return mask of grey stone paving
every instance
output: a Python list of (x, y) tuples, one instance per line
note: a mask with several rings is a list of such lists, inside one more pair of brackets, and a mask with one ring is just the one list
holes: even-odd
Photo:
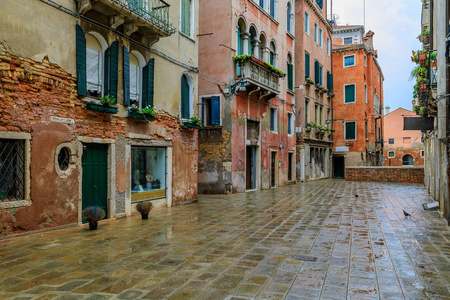
[[(414, 184), (348, 182), (340, 180), (321, 180), (270, 190), (233, 195), (204, 195), (199, 197), (199, 203), (151, 212), (148, 220), (142, 220), (138, 217), (100, 223), (98, 231), (89, 231), (86, 226), (34, 234), (0, 241), (0, 299), (258, 299), (450, 299), (450, 233), (443, 218), (436, 212), (422, 210), (422, 203), (431, 201), (422, 185)], [(404, 219), (402, 208), (412, 213), (412, 218)]]

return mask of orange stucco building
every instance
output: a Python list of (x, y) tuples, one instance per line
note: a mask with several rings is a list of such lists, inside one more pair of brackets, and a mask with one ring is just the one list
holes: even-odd
[(235, 193), (255, 189), (265, 189), (284, 185), (295, 181), (295, 126), (293, 73), (294, 65), (294, 6), (290, 0), (262, 0), (254, 1), (222, 0), (218, 1), (200, 0), (200, 14), (199, 29), (199, 98), (201, 117), (204, 126), (199, 133), (199, 193)]
[(327, 124), (326, 120), (331, 119), (332, 113), (333, 82), (331, 59), (331, 44), (332, 28), (327, 19), (327, 1), (317, 0), (299, 0), (295, 2), (296, 10), (295, 71), (295, 98), (297, 118), (297, 178), (302, 181), (310, 179), (326, 178), (331, 175), (331, 155), (333, 135), (331, 129), (331, 124)]
[(424, 146), (422, 138), (422, 132), (419, 130), (404, 130), (404, 117), (415, 117), (416, 113), (403, 108), (399, 108), (391, 112), (390, 111), (389, 107), (386, 107), (386, 114), (383, 118), (384, 130), (384, 166), (401, 166), (405, 165), (418, 166), (424, 166)]
[(377, 60), (377, 52), (373, 46), (373, 39), (374, 33), (370, 31), (364, 34), (364, 26), (333, 26), (333, 48), (332, 52), (334, 79), (334, 89), (335, 97), (333, 103), (333, 127), (336, 131), (334, 136), (333, 157), (333, 177), (343, 177), (345, 166), (359, 166), (364, 165), (371, 166), (384, 165), (383, 152), (383, 122), (382, 118), (383, 96), (383, 83), (384, 77), (380, 66)]

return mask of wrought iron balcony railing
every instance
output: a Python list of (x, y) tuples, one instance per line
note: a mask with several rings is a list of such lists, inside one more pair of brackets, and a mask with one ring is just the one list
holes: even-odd
[(163, 31), (168, 35), (170, 35), (176, 32), (176, 28), (169, 22), (169, 9), (170, 5), (163, 0), (111, 0), (111, 1), (132, 12), (147, 21), (147, 22)]

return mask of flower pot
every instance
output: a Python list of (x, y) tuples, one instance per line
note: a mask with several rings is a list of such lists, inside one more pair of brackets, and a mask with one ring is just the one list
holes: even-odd
[(128, 113), (128, 117), (131, 118), (139, 120), (150, 121), (154, 121), (156, 117), (148, 114), (144, 114), (137, 112), (129, 111)]
[(148, 219), (148, 215), (150, 214), (146, 213), (141, 213), (141, 216), (143, 220), (146, 219)]
[(424, 93), (426, 93), (427, 89), (427, 85), (426, 83), (422, 81), (422, 82), (419, 83), (419, 92)]
[(182, 124), (182, 127), (189, 128), (200, 129), (201, 126), (199, 124), (195, 124), (187, 122), (186, 122)]
[(97, 230), (98, 224), (98, 222), (90, 222), (89, 225), (89, 230)]
[(419, 63), (420, 67), (424, 68), (425, 66), (426, 68), (426, 60), (427, 58), (426, 53), (419, 53), (418, 56)]
[(86, 103), (86, 108), (89, 110), (113, 114), (115, 114), (118, 112), (118, 108), (116, 107), (107, 106), (93, 103)]
[(424, 44), (429, 44), (430, 42), (430, 35), (428, 34), (424, 36), (423, 39)]

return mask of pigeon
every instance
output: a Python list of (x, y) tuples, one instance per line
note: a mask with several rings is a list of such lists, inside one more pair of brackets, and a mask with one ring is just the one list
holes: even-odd
[(411, 217), (411, 214), (410, 214), (404, 210), (403, 209), (403, 213), (406, 219), (408, 216)]
[(359, 196), (360, 195), (356, 194), (355, 197), (358, 198)]

